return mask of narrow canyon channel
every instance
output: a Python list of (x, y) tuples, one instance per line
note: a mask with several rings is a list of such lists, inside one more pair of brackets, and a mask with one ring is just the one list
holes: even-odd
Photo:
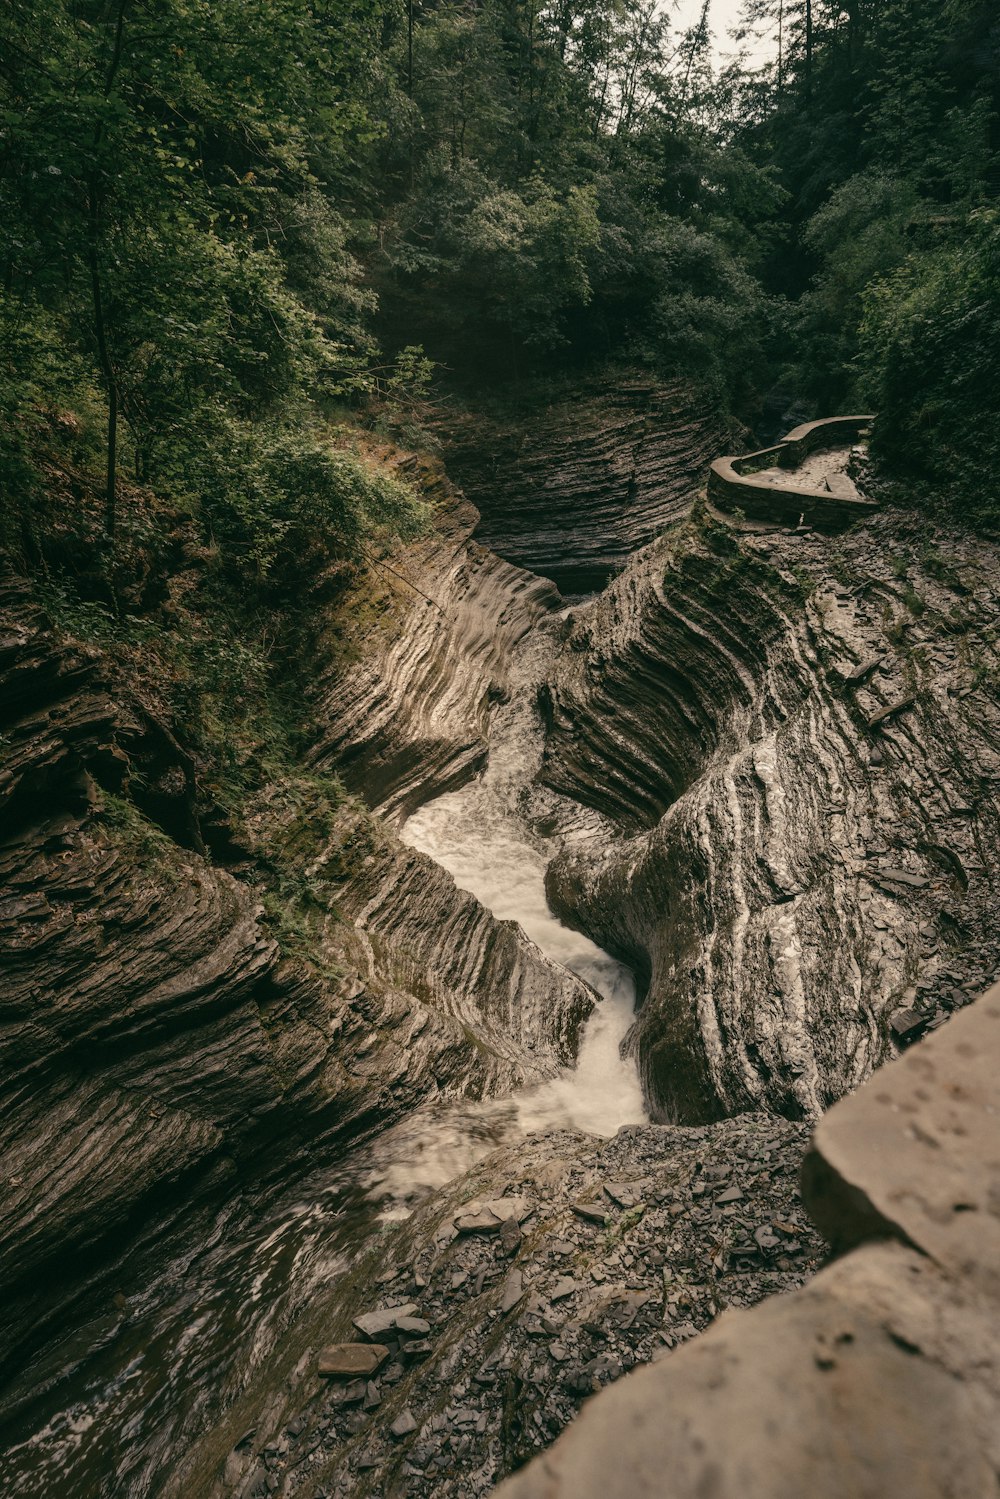
[(513, 668), (511, 698), (495, 710), (491, 724), (489, 761), (483, 774), (465, 788), (432, 801), (408, 820), (401, 836), (450, 871), (459, 886), (476, 895), (499, 919), (513, 919), (549, 958), (580, 976), (602, 997), (586, 1027), (575, 1068), (546, 1083), (520, 1093), (513, 1100), (518, 1128), (525, 1131), (563, 1125), (611, 1135), (623, 1124), (643, 1122), (647, 1118), (635, 1067), (619, 1050), (634, 1014), (635, 988), (633, 974), (587, 938), (563, 925), (550, 911), (545, 893), (545, 870), (557, 848), (556, 840), (533, 831), (532, 799), (558, 800), (534, 785), (543, 749), (543, 732), (536, 692), (555, 648), (551, 625), (540, 627), (521, 648)]
[(557, 920), (548, 907), (543, 878), (561, 840), (537, 828), (558, 823), (593, 837), (587, 813), (560, 798), (533, 785), (545, 738), (537, 701), (539, 684), (557, 648), (561, 620), (553, 615), (520, 646), (508, 698), (493, 710), (488, 766), (473, 782), (424, 806), (407, 820), (401, 834), (407, 843), (429, 855), (501, 919), (516, 920), (547, 957), (581, 977), (600, 996), (584, 1029), (576, 1066), (505, 1099), (433, 1101), (331, 1165), (307, 1167), (291, 1189), (279, 1183), (246, 1191), (213, 1220), (179, 1217), (171, 1239), (132, 1254), (122, 1264), (118, 1293), (101, 1314), (34, 1360), (8, 1394), (2, 1492), (7, 1495), (122, 1496), (137, 1499), (160, 1492), (175, 1462), (259, 1373), (297, 1317), (329, 1296), (360, 1245), (492, 1150), (536, 1130), (567, 1126), (606, 1136), (648, 1118), (634, 1064), (620, 1052), (635, 1009), (635, 983), (630, 971), (593, 943)]

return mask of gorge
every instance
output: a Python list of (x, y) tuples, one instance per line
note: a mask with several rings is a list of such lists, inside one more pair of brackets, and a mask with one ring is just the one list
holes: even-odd
[(1000, 1478), (1000, 1175), (997, 1022), (1000, 1017), (1000, 23), (992, 0), (109, 0), (7, 0), (0, 8), (0, 1492), (15, 1499), (853, 1499), (995, 1499)]
[[(339, 770), (353, 795), (320, 819), (304, 782), (267, 784), (238, 826), (191, 791), (186, 753), (111, 659), (55, 629), (16, 579), (4, 585), (6, 899), (2, 908), (15, 981), (4, 1006), (13, 1046), (4, 1113), (5, 1493), (229, 1495), (482, 1492), (554, 1437), (591, 1391), (692, 1337), (720, 1311), (801, 1283), (823, 1254), (794, 1186), (812, 1121), (914, 1035), (970, 1002), (1000, 964), (994, 930), (1000, 718), (995, 692), (998, 573), (992, 550), (889, 509), (836, 536), (715, 513), (701, 495), (700, 455), (657, 470), (662, 534), (638, 549), (600, 595), (567, 607), (550, 583), (502, 560), (471, 537), (478, 517), (435, 464), (419, 459), (422, 489), (436, 498), (435, 531), (362, 579), (370, 612), (338, 606), (320, 630), (308, 775)], [(281, 847), (328, 903), (308, 961), (265, 920), (253, 868)], [(352, 1335), (352, 1319), (389, 1299), (415, 1326), (394, 1336), (383, 1372), (346, 1384), (317, 1374), (318, 1351)], [(659, 420), (683, 450), (690, 424), (663, 400)], [(555, 450), (548, 483), (580, 483)], [(613, 462), (627, 472), (632, 428), (625, 424)]]

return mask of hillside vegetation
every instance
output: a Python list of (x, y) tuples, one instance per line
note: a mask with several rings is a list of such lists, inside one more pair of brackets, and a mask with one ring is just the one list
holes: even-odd
[[(393, 0), (10, 0), (0, 19), (0, 466), (4, 542), (23, 562), (108, 579), (139, 488), (194, 516), (225, 570), (255, 584), (300, 556), (302, 535), (322, 533), (345, 560), (422, 524), (414, 494), (367, 463), (357, 433), (375, 427), (416, 436), (436, 365), (446, 365), (452, 389), (623, 361), (691, 379), (710, 401), (769, 434), (785, 415), (864, 405), (880, 412), (874, 450), (910, 496), (993, 526), (1000, 512), (978, 476), (999, 445), (995, 387), (1000, 299), (998, 24), (987, 0), (747, 0), (746, 31), (772, 34), (773, 61), (712, 70), (709, 3), (696, 27), (680, 34), (652, 0), (498, 0), (425, 4)], [(52, 536), (70, 529), (74, 545), (52, 551)]]

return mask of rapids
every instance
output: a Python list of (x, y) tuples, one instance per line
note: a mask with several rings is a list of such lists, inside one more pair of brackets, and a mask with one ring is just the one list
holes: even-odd
[(545, 737), (537, 703), (538, 684), (557, 648), (558, 621), (552, 618), (519, 648), (510, 698), (493, 711), (488, 766), (475, 781), (424, 806), (404, 824), (403, 839), (434, 858), (499, 917), (517, 921), (548, 958), (580, 975), (600, 996), (584, 1030), (576, 1066), (505, 1099), (430, 1102), (335, 1163), (318, 1164), (289, 1186), (249, 1187), (215, 1215), (181, 1221), (156, 1244), (124, 1260), (115, 1300), (56, 1346), (41, 1351), (8, 1392), (0, 1473), (4, 1496), (139, 1499), (158, 1493), (174, 1462), (235, 1400), (315, 1296), (325, 1294), (349, 1265), (355, 1247), (494, 1149), (545, 1127), (574, 1127), (604, 1136), (647, 1117), (635, 1068), (619, 1051), (632, 1019), (635, 991), (632, 973), (589, 940), (556, 921), (545, 900), (544, 875), (557, 841), (536, 829), (558, 813), (562, 799), (533, 785)]

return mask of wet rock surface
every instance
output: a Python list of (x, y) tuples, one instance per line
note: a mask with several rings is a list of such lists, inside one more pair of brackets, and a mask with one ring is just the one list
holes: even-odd
[(804, 1175), (805, 1206), (845, 1254), (802, 1288), (749, 1311), (728, 1312), (702, 1337), (594, 1399), (556, 1446), (499, 1489), (503, 1499), (596, 1499), (610, 1492), (652, 1496), (667, 1491), (677, 1499), (796, 1499), (799, 1495), (981, 1499), (994, 1491), (1000, 1471), (1000, 1379), (997, 1354), (1000, 1167), (996, 1147), (1000, 1100), (996, 1064), (1000, 1041), (1000, 986), (834, 1107), (817, 1126)]
[(988, 545), (889, 512), (837, 539), (706, 521), (676, 531), (642, 553), (592, 608), (579, 611), (549, 693), (550, 728), (542, 777), (560, 791), (597, 807), (620, 828), (620, 836), (568, 850), (549, 870), (549, 893), (556, 909), (636, 968), (648, 986), (632, 1039), (647, 1089), (662, 1117), (701, 1118), (752, 1105), (810, 1117), (859, 1084), (893, 1049), (968, 1003), (1000, 965), (996, 934), (1000, 684), (1000, 559)]
[[(386, 1126), (429, 1097), (479, 1097), (549, 1075), (572, 1055), (577, 1031), (594, 1000), (588, 987), (544, 958), (512, 922), (500, 923), (431, 861), (407, 848), (356, 804), (345, 804), (309, 877), (327, 891), (331, 911), (307, 961), (283, 947), (264, 911), (258, 868), (287, 833), (297, 800), (276, 786), (245, 810), (238, 861), (220, 868), (196, 816), (191, 757), (115, 672), (100, 650), (59, 636), (22, 581), (5, 575), (0, 601), (0, 812), (0, 935), (3, 941), (0, 1284), (4, 1287), (4, 1419), (36, 1400), (38, 1357), (50, 1365), (67, 1324), (106, 1307), (129, 1245), (188, 1214), (261, 1210), (240, 1201), (244, 1186), (283, 1167), (301, 1175), (317, 1142), (334, 1161), (353, 1139)], [(163, 826), (144, 816), (129, 794), (154, 782), (178, 786), (177, 804)], [(254, 1234), (253, 1218), (226, 1232)]]
[[(797, 1183), (806, 1127), (761, 1115), (746, 1115), (708, 1127), (627, 1127), (607, 1142), (566, 1131), (530, 1137), (514, 1160), (498, 1152), (380, 1239), (358, 1262), (348, 1283), (305, 1313), (280, 1377), (268, 1371), (268, 1397), (251, 1391), (227, 1420), (232, 1446), (221, 1451), (227, 1433), (216, 1433), (192, 1457), (173, 1492), (252, 1495), (260, 1464), (276, 1492), (286, 1495), (463, 1495), (487, 1491), (497, 1479), (553, 1440), (590, 1394), (691, 1339), (726, 1307), (743, 1307), (800, 1284), (817, 1266), (822, 1244), (802, 1212)], [(362, 1393), (317, 1379), (313, 1341), (352, 1324), (384, 1340), (391, 1354)], [(255, 1436), (241, 1448), (235, 1437), (253, 1423)]]

